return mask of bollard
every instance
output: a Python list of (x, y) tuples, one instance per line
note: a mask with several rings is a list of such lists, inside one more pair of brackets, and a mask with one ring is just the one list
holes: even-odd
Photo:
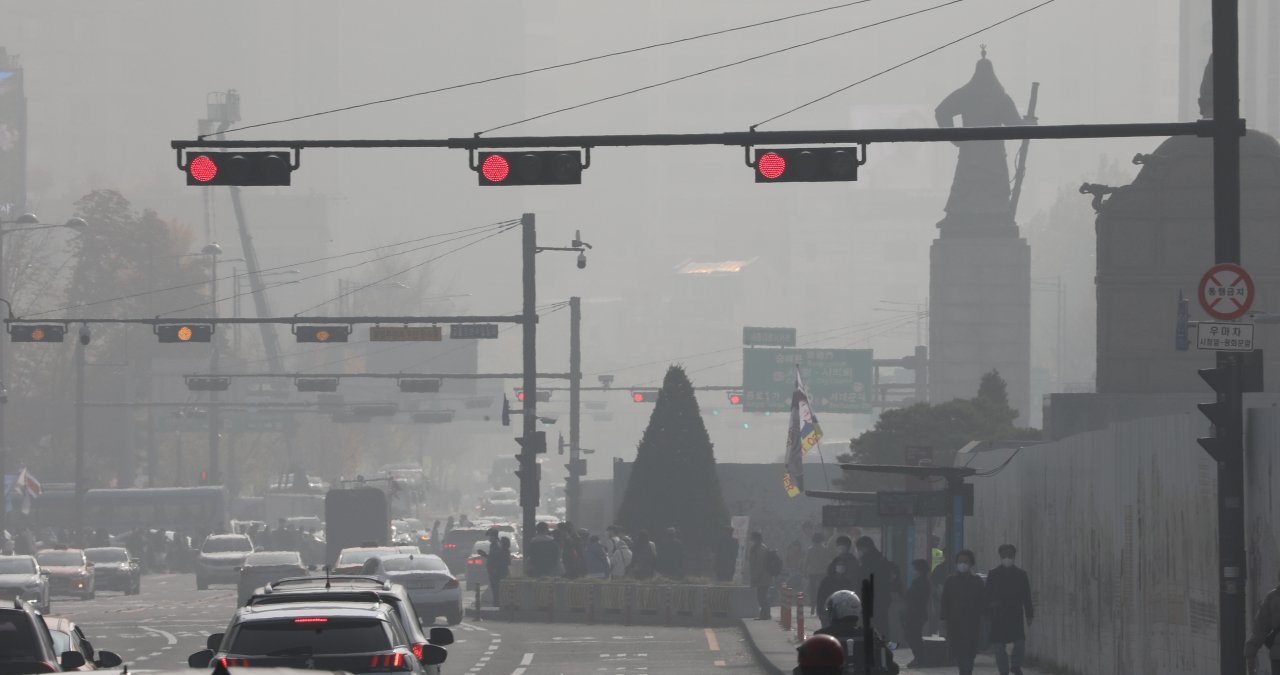
[(703, 599), (702, 597), (704, 628), (710, 628), (709, 615), (709, 588), (704, 586), (702, 590)]
[(796, 614), (796, 634), (797, 642), (801, 642), (805, 639), (804, 618), (804, 594), (798, 591), (795, 596)]
[(672, 591), (671, 587), (664, 587), (665, 609), (665, 626), (668, 627), (672, 626), (671, 619), (671, 613)]
[(789, 594), (790, 590), (786, 584), (782, 584), (779, 595), (780, 605), (780, 621), (782, 630), (787, 631), (791, 631), (791, 610)]
[(588, 625), (595, 625), (594, 617), (595, 609), (595, 594), (596, 584), (591, 584), (588, 589)]
[(625, 609), (624, 626), (632, 626), (632, 603), (634, 587), (624, 587), (624, 603)]

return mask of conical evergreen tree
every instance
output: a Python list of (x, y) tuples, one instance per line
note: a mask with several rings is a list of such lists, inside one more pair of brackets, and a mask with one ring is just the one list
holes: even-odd
[(978, 393), (978, 398), (987, 400), (999, 406), (1008, 407), (1007, 384), (995, 368), (982, 376)]
[(705, 548), (730, 522), (716, 472), (713, 447), (700, 414), (693, 387), (682, 366), (670, 366), (649, 423), (640, 441), (618, 515), (618, 522), (633, 534), (643, 528), (658, 538), (667, 527), (674, 527), (681, 531), (685, 548)]

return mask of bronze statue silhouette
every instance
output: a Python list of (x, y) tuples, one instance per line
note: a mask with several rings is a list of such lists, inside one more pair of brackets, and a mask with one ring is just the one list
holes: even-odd
[[(1018, 236), (1010, 203), (1010, 177), (1004, 141), (958, 141), (959, 155), (952, 187), (946, 207), (946, 217), (938, 223), (942, 236)], [(954, 118), (959, 114), (965, 127), (1034, 125), (1035, 119), (1022, 117), (997, 78), (991, 61), (987, 59), (984, 45), (973, 76), (969, 82), (946, 97), (934, 111), (939, 127), (954, 127)]]

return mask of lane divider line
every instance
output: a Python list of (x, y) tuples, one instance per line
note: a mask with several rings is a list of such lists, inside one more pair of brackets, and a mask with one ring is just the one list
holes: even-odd
[(719, 651), (718, 642), (713, 630), (710, 628), (704, 628), (710, 651)]
[[(525, 653), (519, 665), (524, 666), (530, 665), (534, 655), (534, 653)], [(517, 675), (519, 674), (513, 673), (513, 675)]]

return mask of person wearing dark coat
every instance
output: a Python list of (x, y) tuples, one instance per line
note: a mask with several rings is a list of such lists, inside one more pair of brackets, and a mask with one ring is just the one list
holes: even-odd
[(678, 580), (683, 578), (684, 554), (682, 543), (675, 528), (668, 528), (665, 533), (665, 537), (658, 545), (656, 560), (656, 573), (668, 579)]
[(862, 536), (854, 543), (859, 563), (859, 573), (855, 578), (859, 583), (874, 576), (874, 595), (876, 610), (872, 618), (873, 628), (883, 634), (887, 634), (889, 629), (889, 616), (893, 593), (901, 594), (901, 574), (897, 565), (885, 557), (876, 547), (874, 541), (870, 537)]
[(926, 559), (915, 559), (911, 564), (915, 575), (905, 594), (905, 605), (900, 618), (905, 634), (905, 638), (915, 657), (908, 667), (916, 667), (923, 648), (923, 628), (928, 619), (930, 598), (932, 587), (929, 577), (930, 565)]
[(849, 538), (843, 535), (837, 539), (837, 550), (841, 552), (835, 556), (828, 565), (826, 574), (818, 584), (817, 593), (812, 601), (818, 609), (818, 615), (823, 628), (832, 623), (826, 608), (827, 602), (831, 595), (840, 590), (857, 591), (859, 588), (857, 559), (852, 553), (848, 552)]
[(955, 554), (956, 572), (947, 577), (944, 583), (941, 598), (941, 619), (944, 624), (949, 654), (957, 665), (960, 675), (972, 675), (975, 657), (980, 646), (980, 624), (985, 604), (984, 600), (985, 590), (983, 581), (974, 571), (975, 555), (966, 549)]
[[(1014, 565), (1017, 550), (1012, 544), (1003, 544), (998, 550), (1002, 563), (989, 572), (985, 587), (988, 614), (990, 621), (989, 641), (992, 645), (1000, 675), (1022, 675), (1021, 667), (1025, 648), (1024, 619), (1027, 626), (1031, 624), (1034, 614), (1028, 577), (1025, 571)], [(1006, 646), (1009, 642), (1013, 644), (1011, 660), (1006, 651)]]

